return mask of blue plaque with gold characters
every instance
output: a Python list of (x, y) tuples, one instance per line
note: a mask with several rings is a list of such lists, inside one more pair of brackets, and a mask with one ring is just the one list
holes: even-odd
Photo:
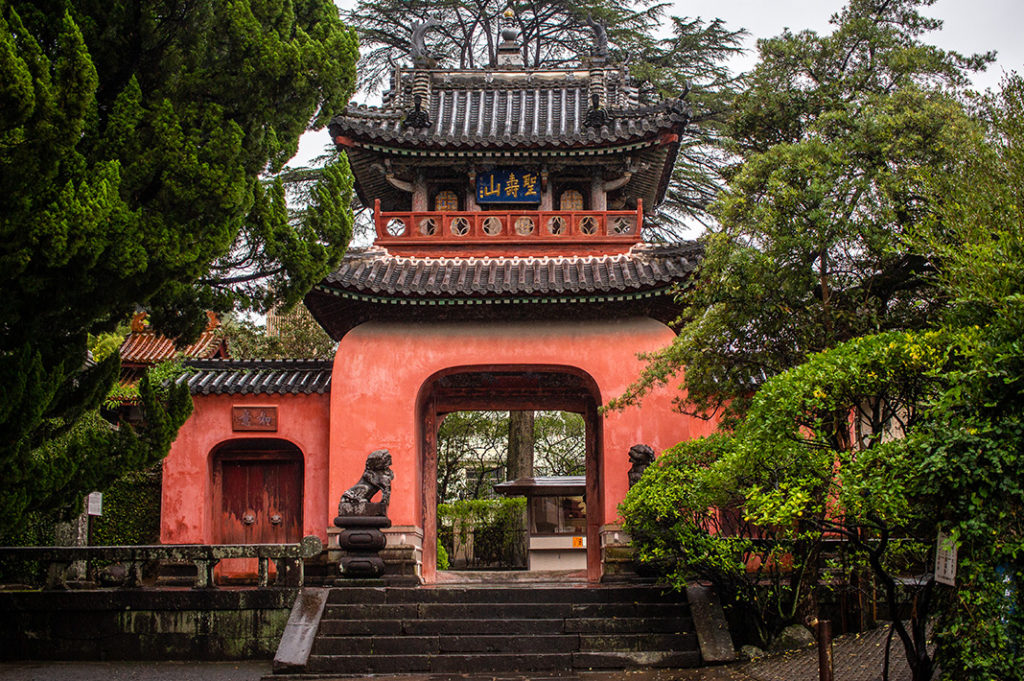
[(497, 168), (491, 171), (479, 172), (476, 177), (476, 200), (478, 204), (485, 203), (539, 203), (541, 199), (539, 177), (537, 173), (516, 168)]

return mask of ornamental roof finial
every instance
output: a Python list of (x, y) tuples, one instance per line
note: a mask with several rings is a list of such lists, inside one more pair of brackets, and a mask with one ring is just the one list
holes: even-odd
[(498, 47), (497, 56), (497, 66), (524, 66), (524, 59), (517, 41), (520, 34), (513, 9), (510, 5), (503, 14), (502, 25), (500, 35), (502, 40)]

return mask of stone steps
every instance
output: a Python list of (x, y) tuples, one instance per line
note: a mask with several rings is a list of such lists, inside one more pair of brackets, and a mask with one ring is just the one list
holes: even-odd
[(529, 586), (373, 587), (343, 587), (330, 589), (304, 674), (458, 674), (631, 669), (645, 667), (691, 667), (702, 663), (685, 595), (669, 593), (648, 586)]

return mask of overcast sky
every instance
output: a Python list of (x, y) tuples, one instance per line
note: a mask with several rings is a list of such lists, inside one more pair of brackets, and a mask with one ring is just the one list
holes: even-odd
[[(997, 86), (1004, 70), (1024, 71), (1024, 41), (1021, 37), (1021, 28), (1024, 21), (1024, 0), (938, 0), (932, 7), (924, 9), (923, 14), (944, 20), (943, 29), (924, 38), (944, 48), (967, 54), (997, 50), (997, 63), (975, 79), (976, 86), (983, 89)], [(675, 5), (677, 15), (719, 17), (731, 28), (745, 28), (750, 34), (749, 51), (739, 65), (743, 71), (752, 67), (756, 60), (755, 39), (776, 36), (786, 27), (794, 31), (809, 29), (822, 33), (831, 32), (830, 17), (847, 4), (841, 0), (678, 0)]]
[[(996, 87), (1003, 73), (1015, 70), (1024, 72), (1024, 40), (1021, 33), (1024, 22), (1024, 0), (938, 0), (933, 6), (925, 9), (924, 14), (944, 20), (943, 30), (925, 38), (942, 47), (966, 54), (997, 50), (997, 61), (987, 71), (976, 76), (975, 85), (980, 89)], [(831, 32), (829, 18), (844, 6), (844, 0), (676, 0), (673, 14), (681, 16), (720, 17), (730, 29), (745, 28), (750, 34), (747, 54), (735, 61), (736, 70), (748, 70), (756, 61), (755, 39), (774, 36), (787, 27), (795, 31), (810, 29), (823, 33)], [(292, 161), (292, 165), (305, 165), (329, 143), (326, 129), (306, 134), (300, 142), (299, 155)], [(340, 6), (352, 6), (354, 0), (336, 0)]]

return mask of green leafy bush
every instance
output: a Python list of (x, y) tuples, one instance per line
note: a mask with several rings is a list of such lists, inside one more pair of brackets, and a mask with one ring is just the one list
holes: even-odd
[(125, 474), (103, 493), (103, 515), (92, 518), (91, 543), (97, 545), (143, 545), (159, 543), (161, 500), (161, 468), (159, 464), (147, 470)]
[(448, 570), (450, 567), (450, 563), (448, 553), (442, 541), (440, 535), (437, 540), (437, 559), (436, 564), (438, 569), (443, 570)]
[(469, 567), (525, 567), (524, 538), (526, 530), (523, 521), (525, 517), (526, 499), (521, 497), (511, 498), (462, 500), (447, 504), (439, 504), (437, 511), (439, 536), (451, 535), (452, 539), (451, 551), (446, 551), (452, 563), (471, 548), (467, 561)]
[(735, 440), (718, 435), (673, 446), (647, 469), (642, 479), (630, 490), (619, 509), (637, 552), (637, 559), (656, 570), (671, 587), (680, 591), (695, 579), (712, 582), (718, 592), (736, 639), (765, 647), (786, 625), (798, 619), (800, 607), (807, 595), (806, 572), (815, 559), (815, 532), (798, 527), (781, 529), (752, 522), (742, 511), (742, 481), (731, 464)]

